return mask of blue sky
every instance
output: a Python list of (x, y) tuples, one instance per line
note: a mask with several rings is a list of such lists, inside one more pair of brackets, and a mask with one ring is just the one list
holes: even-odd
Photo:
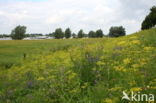
[(27, 33), (48, 33), (53, 32), (56, 28), (60, 27), (64, 29), (68, 27), (70, 27), (74, 32), (78, 32), (82, 28), (86, 33), (91, 30), (103, 29), (101, 30), (103, 30), (105, 34), (107, 34), (111, 26), (119, 26), (121, 25), (125, 27), (128, 34), (135, 32), (140, 30), (141, 24), (141, 23), (145, 17), (149, 12), (149, 9), (155, 4), (156, 6), (156, 0), (102, 0), (0, 0), (0, 33), (10, 33), (12, 29), (16, 27), (18, 25), (23, 25), (27, 26)]

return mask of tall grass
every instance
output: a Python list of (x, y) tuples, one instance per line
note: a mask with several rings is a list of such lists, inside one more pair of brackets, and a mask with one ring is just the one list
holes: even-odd
[[(1, 44), (1, 49), (3, 46), (3, 51), (11, 49), (17, 52), (10, 52), (10, 55), (20, 55), (17, 53), (22, 53), (26, 50), (28, 55), (30, 55), (33, 57), (28, 58), (20, 63), (20, 65), (15, 65), (7, 69), (0, 72), (0, 102), (5, 103), (116, 103), (129, 102), (127, 101), (121, 101), (122, 91), (130, 92), (131, 91), (137, 92), (144, 93), (156, 94), (156, 52), (155, 37), (156, 29), (152, 29), (150, 30), (144, 31), (128, 36), (119, 38), (87, 39), (58, 40), (29, 41), (11, 41), (11, 44), (7, 44), (7, 40), (4, 44)], [(15, 59), (15, 63), (21, 59), (19, 58)], [(8, 45), (11, 47), (4, 47), (4, 45)], [(5, 52), (1, 52), (1, 54), (5, 54)], [(11, 58), (9, 55), (7, 58)], [(20, 44), (21, 46), (17, 45)]]

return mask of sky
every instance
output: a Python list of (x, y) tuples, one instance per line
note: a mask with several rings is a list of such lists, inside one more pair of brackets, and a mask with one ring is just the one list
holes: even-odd
[(0, 34), (4, 34), (3, 33), (7, 34), (11, 33), (11, 30), (15, 28), (15, 27), (19, 25), (23, 25), (27, 26), (27, 33), (42, 33), (44, 34), (53, 32), (55, 29), (60, 27), (64, 30), (69, 27), (70, 27), (72, 31), (76, 33), (81, 29), (83, 29), (85, 33), (87, 33), (91, 30), (103, 29), (104, 34), (108, 34), (109, 30), (111, 26), (121, 26), (121, 25), (126, 28), (127, 35), (128, 34), (129, 34), (139, 31), (141, 27), (141, 24), (145, 17), (149, 12), (149, 10), (152, 6), (156, 5), (156, 0), (0, 0)]

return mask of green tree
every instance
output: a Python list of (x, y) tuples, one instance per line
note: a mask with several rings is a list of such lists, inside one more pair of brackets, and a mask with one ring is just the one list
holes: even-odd
[(71, 36), (71, 32), (70, 28), (67, 28), (65, 31), (65, 36), (66, 38), (70, 38)]
[(57, 28), (54, 33), (54, 37), (57, 39), (65, 38), (64, 37), (64, 33), (61, 28)]
[(125, 28), (124, 28), (121, 26), (117, 27), (119, 26), (114, 26), (116, 27), (111, 27), (109, 31), (109, 35), (110, 37), (114, 37), (125, 36), (126, 34)]
[(96, 31), (96, 37), (101, 38), (103, 37), (103, 31), (100, 29)]
[(155, 26), (156, 24), (156, 6), (154, 6), (150, 9), (150, 13), (147, 15), (142, 23), (142, 27), (141, 28), (142, 30), (147, 29), (149, 29)]
[(11, 38), (14, 40), (21, 40), (25, 37), (26, 33), (25, 35), (26, 31), (26, 26), (19, 26), (21, 25), (18, 26), (14, 29), (12, 30), (11, 34)]
[(76, 38), (76, 34), (74, 32), (72, 35), (73, 38)]
[(78, 32), (78, 38), (83, 38), (85, 35), (82, 29)]
[(95, 38), (96, 37), (96, 33), (94, 31), (90, 31), (88, 34), (88, 37), (91, 38)]

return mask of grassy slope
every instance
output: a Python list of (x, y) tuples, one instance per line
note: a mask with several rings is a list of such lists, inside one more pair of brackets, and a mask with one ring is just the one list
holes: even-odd
[[(108, 39), (110, 38), (98, 39), (79, 39), (75, 41), (70, 39), (69, 41), (63, 40), (61, 41), (63, 46), (59, 49), (51, 51), (48, 49), (52, 46), (47, 46), (48, 51), (40, 55), (40, 54), (33, 58), (25, 60), (23, 64), (19, 66), (14, 66), (7, 70), (2, 71), (0, 74), (0, 102), (19, 103), (84, 103), (121, 103), (122, 90), (129, 92), (131, 89), (135, 92), (141, 91), (139, 92), (144, 93), (151, 93), (156, 94), (156, 74), (155, 76), (156, 70), (156, 29), (150, 29), (152, 30), (143, 31), (129, 36), (118, 38)], [(68, 44), (68, 48), (64, 48), (65, 44)], [(26, 42), (25, 46), (29, 45)], [(60, 45), (58, 44), (56, 47)]]

